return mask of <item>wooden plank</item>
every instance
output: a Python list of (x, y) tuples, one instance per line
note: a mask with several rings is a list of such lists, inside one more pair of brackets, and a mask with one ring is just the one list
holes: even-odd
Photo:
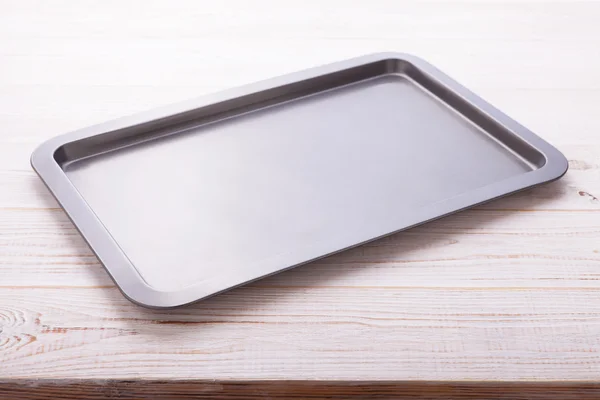
[(240, 382), (188, 381), (91, 381), (87, 380), (66, 382), (46, 381), (0, 381), (0, 396), (21, 400), (45, 400), (49, 398), (67, 400), (87, 400), (102, 399), (139, 400), (151, 398), (156, 400), (189, 399), (213, 399), (222, 400), (243, 398), (249, 400), (276, 399), (368, 399), (378, 398), (409, 399), (461, 399), (492, 398), (502, 400), (534, 400), (539, 399), (576, 400), (597, 399), (600, 395), (600, 385), (595, 383), (484, 383), (462, 382), (375, 382), (263, 381)]
[(290, 375), (300, 379), (369, 380), (393, 379), (470, 380), (593, 379), (597, 378), (600, 346), (600, 306), (596, 300), (600, 293), (598, 288), (549, 288), (337, 287), (273, 287), (257, 284), (235, 290), (186, 308), (168, 311), (145, 310), (130, 304), (115, 288), (2, 289), (0, 315), (3, 321), (2, 376), (17, 378), (152, 378), (287, 379)]

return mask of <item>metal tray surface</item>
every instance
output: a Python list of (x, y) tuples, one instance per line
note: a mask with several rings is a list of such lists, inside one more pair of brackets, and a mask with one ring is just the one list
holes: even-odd
[(36, 170), (125, 295), (139, 305), (158, 308), (181, 306), (248, 282), (528, 187), (559, 178), (567, 171), (567, 161), (559, 151), (421, 59), (406, 54), (386, 53), (369, 55), (268, 80), (69, 133), (47, 141), (34, 151), (31, 162)]

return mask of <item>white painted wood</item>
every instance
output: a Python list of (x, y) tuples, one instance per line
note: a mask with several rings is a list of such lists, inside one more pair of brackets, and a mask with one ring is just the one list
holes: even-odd
[[(100, 378), (313, 379), (593, 380), (600, 376), (600, 69), (600, 3), (591, 1), (325, 1), (280, 2), (274, 1), (84, 1), (0, 0), (0, 319), (0, 377)], [(408, 51), (424, 57), (557, 146), (570, 160), (570, 172), (558, 182), (506, 198), (232, 291), (187, 308), (161, 312), (142, 309), (124, 299), (66, 217), (29, 167), (29, 154), (38, 143), (57, 134), (109, 119), (228, 87), (348, 57), (381, 50)]]

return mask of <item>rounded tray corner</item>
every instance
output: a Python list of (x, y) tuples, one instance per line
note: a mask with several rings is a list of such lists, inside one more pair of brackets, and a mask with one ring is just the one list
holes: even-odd
[(556, 180), (560, 178), (565, 175), (569, 168), (569, 164), (568, 160), (565, 155), (554, 147), (548, 147), (544, 155), (545, 163), (538, 169), (543, 176), (544, 181), (548, 182)]
[(31, 154), (30, 159), (30, 163), (34, 170), (39, 173), (43, 171), (46, 164), (50, 161), (54, 160), (54, 154), (59, 150), (63, 143), (56, 140), (59, 138), (52, 138), (42, 143), (35, 148)]
[(126, 283), (117, 280), (113, 278), (123, 296), (133, 303), (139, 306), (150, 309), (170, 309), (183, 306), (197, 301), (203, 298), (193, 297), (189, 299), (185, 299), (185, 291), (179, 292), (159, 291), (146, 284), (140, 277), (130, 277)]

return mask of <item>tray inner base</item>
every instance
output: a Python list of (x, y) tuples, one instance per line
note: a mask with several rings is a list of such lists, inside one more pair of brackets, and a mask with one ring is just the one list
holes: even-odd
[(236, 112), (207, 115), (205, 110), (197, 116), (145, 130), (138, 127), (133, 136), (123, 132), (71, 143), (56, 156), (66, 174), (148, 284), (160, 290), (176, 290), (217, 275), (255, 267), (260, 277), (260, 262), (274, 255), (289, 255), (289, 266), (324, 255), (314, 253), (312, 244), (331, 244), (330, 252), (340, 251), (338, 238), (342, 233), (350, 246), (370, 239), (363, 232), (388, 233), (395, 220), (418, 208), (539, 168), (542, 156), (494, 123), (443, 91), (408, 66), (392, 67), (388, 64), (339, 76), (334, 75), (318, 84), (285, 97), (262, 98), (255, 108), (250, 98)]

